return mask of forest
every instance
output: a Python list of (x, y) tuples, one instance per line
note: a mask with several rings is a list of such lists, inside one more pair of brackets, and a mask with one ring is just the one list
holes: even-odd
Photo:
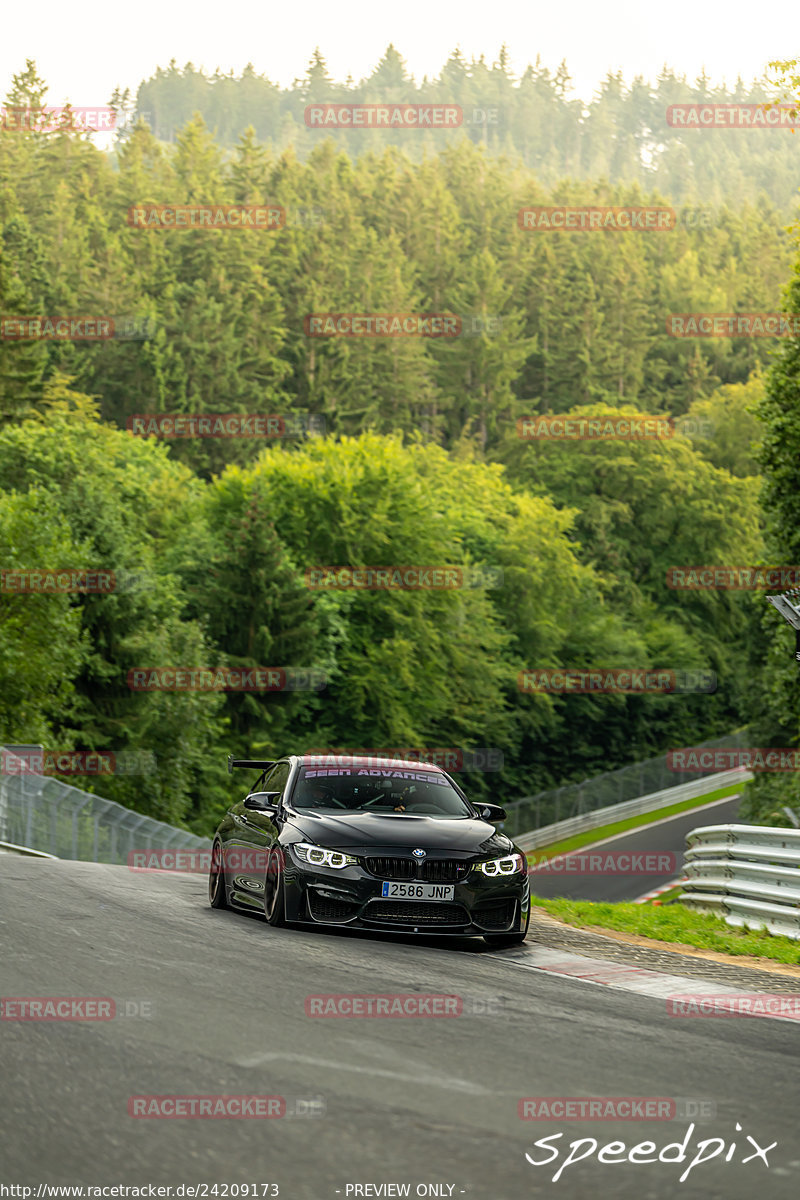
[[(413, 87), (393, 48), (364, 84), (334, 85), (320, 56), (288, 93), (250, 72), (239, 79), (171, 66), (113, 103), (127, 120), (110, 150), (79, 133), (0, 131), (0, 561), (5, 573), (48, 569), (114, 572), (111, 594), (0, 594), (0, 741), (70, 750), (144, 752), (158, 767), (144, 774), (68, 780), (135, 809), (206, 834), (230, 794), (225, 758), (328, 748), (435, 747), (492, 748), (501, 770), (464, 769), (472, 793), (509, 801), (760, 721), (762, 745), (792, 745), (798, 733), (796, 674), (788, 635), (760, 592), (669, 588), (668, 571), (692, 564), (800, 563), (796, 511), (800, 413), (796, 338), (671, 336), (671, 314), (800, 312), (791, 211), (799, 179), (790, 131), (659, 131), (658, 114), (677, 101), (761, 102), (757, 88), (732, 93), (663, 76), (655, 90), (611, 78), (588, 110), (567, 98), (567, 78), (536, 67), (513, 83), (505, 67), (449, 60), (439, 80)], [(452, 134), (313, 133), (302, 125), (304, 104), (348, 100), (454, 101), (466, 110), (498, 110), (498, 121)], [(560, 695), (519, 690), (526, 669), (600, 666), (706, 673), (717, 687), (675, 694)], [(313, 671), (325, 686), (248, 691), (132, 690), (129, 673), (143, 668)], [(675, 225), (663, 229), (574, 231), (521, 228), (520, 211), (536, 206), (675, 208)], [(323, 567), (455, 567), (470, 584), (450, 589), (310, 588), (308, 573)], [(167, 205), (271, 206), (285, 215), (275, 228), (137, 228), (131, 210)], [(433, 314), (456, 322), (457, 336), (313, 336), (312, 315)], [(603, 438), (526, 436), (537, 418), (661, 429), (661, 436)], [(239, 414), (243, 436), (140, 436), (165, 414), (185, 420)], [(79, 317), (112, 331), (104, 337), (18, 337), (20, 320)], [(46, 85), (30, 61), (8, 90), (7, 107), (46, 105)], [(777, 782), (760, 786), (753, 813), (774, 812)], [(781, 778), (781, 804), (799, 794)]]
[(673, 105), (761, 105), (767, 101), (792, 101), (793, 92), (784, 93), (781, 75), (727, 87), (702, 76), (692, 82), (665, 66), (654, 84), (639, 76), (627, 82), (621, 72), (609, 72), (592, 97), (577, 97), (566, 61), (552, 71), (537, 58), (517, 79), (511, 74), (506, 47), (501, 47), (495, 61), (468, 60), (456, 49), (434, 79), (413, 80), (398, 49), (390, 44), (372, 73), (362, 80), (334, 81), (318, 48), (312, 56), (306, 75), (288, 88), (279, 87), (249, 64), (239, 76), (216, 69), (213, 74), (188, 63), (181, 68), (174, 60), (141, 83), (134, 96), (118, 87), (112, 101), (127, 131), (142, 117), (162, 142), (173, 143), (194, 114), (199, 112), (221, 146), (232, 149), (250, 125), (259, 141), (276, 154), (290, 147), (304, 161), (324, 137), (353, 157), (384, 149), (387, 133), (378, 129), (313, 127), (306, 116), (309, 106), (324, 104), (416, 103), (456, 105), (460, 110), (457, 128), (392, 130), (392, 143), (417, 162), (461, 139), (484, 145), (493, 156), (504, 154), (532, 169), (541, 185), (551, 188), (565, 179), (600, 180), (658, 190), (682, 206), (697, 204), (717, 210), (734, 198), (737, 204), (769, 198), (787, 217), (793, 213), (797, 190), (795, 115), (790, 124), (760, 136), (754, 127), (731, 127), (715, 133), (687, 124), (671, 110)]

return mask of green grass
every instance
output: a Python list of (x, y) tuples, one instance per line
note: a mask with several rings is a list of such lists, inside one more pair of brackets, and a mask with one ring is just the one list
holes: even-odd
[(713, 913), (702, 913), (686, 909), (680, 904), (663, 905), (658, 907), (627, 902), (607, 903), (531, 897), (532, 903), (547, 911), (552, 916), (577, 927), (595, 926), (665, 942), (673, 942), (703, 950), (709, 950), (732, 955), (747, 955), (791, 965), (800, 965), (800, 942), (762, 930), (741, 930), (727, 925), (722, 918)]
[(667, 892), (662, 893), (651, 902), (654, 904), (658, 902), (662, 905), (665, 905), (674, 901), (682, 894), (683, 888), (678, 884), (677, 884)]
[(529, 862), (545, 856), (549, 857), (571, 851), (632, 829), (648, 825), (663, 818), (706, 805), (716, 800), (741, 792), (743, 784), (733, 784), (698, 797), (682, 801), (654, 812), (644, 813), (603, 826), (584, 831), (569, 838), (539, 847), (526, 853)]

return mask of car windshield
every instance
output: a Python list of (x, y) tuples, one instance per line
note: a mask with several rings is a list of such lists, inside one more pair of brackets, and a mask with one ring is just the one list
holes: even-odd
[(302, 767), (293, 792), (291, 804), (298, 809), (362, 812), (373, 812), (392, 815), (396, 813), (416, 814), (446, 818), (474, 818), (474, 814), (444, 776), (435, 771), (396, 767), (354, 767)]

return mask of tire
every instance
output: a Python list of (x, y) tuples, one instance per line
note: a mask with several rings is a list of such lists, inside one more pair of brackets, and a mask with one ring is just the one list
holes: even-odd
[(285, 888), (282, 861), (283, 856), (280, 847), (274, 847), (270, 850), (266, 868), (264, 899), (264, 912), (268, 924), (274, 927), (281, 927), (286, 925), (285, 903)]
[(527, 931), (501, 934), (489, 935), (484, 935), (485, 942), (491, 946), (499, 948), (514, 946), (522, 944), (525, 940), (527, 935)]
[(228, 908), (224, 875), (224, 871), (220, 870), (223, 855), (221, 844), (216, 840), (212, 847), (208, 886), (209, 903), (212, 908), (219, 909), (224, 909)]

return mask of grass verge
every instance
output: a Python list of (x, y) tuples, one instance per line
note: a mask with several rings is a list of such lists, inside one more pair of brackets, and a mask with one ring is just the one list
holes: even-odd
[(575, 850), (587, 845), (591, 845), (608, 837), (650, 824), (663, 818), (701, 807), (712, 802), (741, 792), (744, 785), (740, 783), (721, 788), (699, 797), (692, 798), (653, 812), (643, 813), (603, 826), (584, 831), (569, 838), (542, 846), (527, 852), (528, 861), (531, 862), (544, 856), (549, 857)]
[(789, 965), (800, 965), (800, 942), (762, 930), (742, 930), (728, 925), (716, 914), (691, 911), (678, 904), (656, 907), (626, 902), (608, 903), (541, 898), (531, 896), (532, 903), (566, 923), (580, 928), (599, 927), (648, 938), (656, 941), (677, 943), (699, 949), (734, 955), (762, 958)]

